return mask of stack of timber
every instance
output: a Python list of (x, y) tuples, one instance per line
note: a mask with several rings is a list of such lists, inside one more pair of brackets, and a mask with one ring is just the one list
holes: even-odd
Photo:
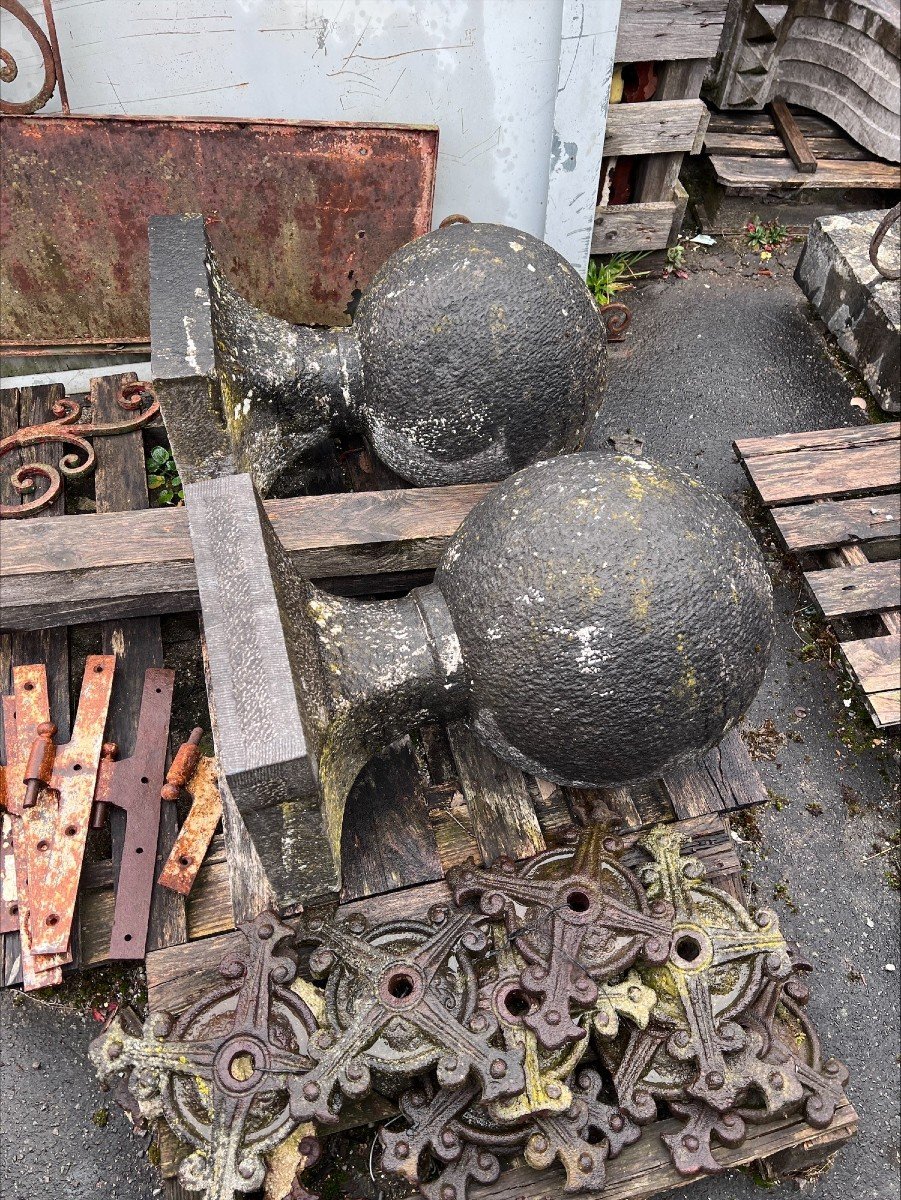
[(609, 106), (603, 154), (606, 160), (626, 156), (641, 156), (632, 202), (624, 204), (598, 203), (590, 252), (602, 254), (655, 250), (673, 243), (683, 220), (687, 197), (678, 180), (684, 155), (700, 153), (707, 122), (707, 110), (699, 95), (711, 58), (716, 54), (726, 14), (727, 0), (622, 0), (615, 64), (654, 63), (659, 80), (652, 99)]
[(901, 571), (899, 564), (899, 536), (901, 532), (901, 425), (893, 422), (858, 428), (838, 429), (743, 440), (733, 446), (763, 504), (768, 507), (785, 549), (801, 557), (805, 581), (816, 604), (839, 638), (839, 648), (878, 729), (897, 727), (901, 721)]
[(783, 140), (770, 112), (719, 112), (712, 109), (704, 140), (704, 147), (717, 181), (729, 195), (759, 195), (763, 193), (823, 189), (893, 190), (901, 187), (901, 168), (879, 159), (852, 140), (827, 118), (787, 105), (790, 115), (815, 163), (815, 170), (800, 168), (791, 156), (791, 145)]

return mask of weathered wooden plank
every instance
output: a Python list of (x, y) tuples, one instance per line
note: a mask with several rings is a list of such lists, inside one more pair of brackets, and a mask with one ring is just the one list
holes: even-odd
[[(766, 111), (719, 110), (715, 108), (711, 110), (710, 131), (726, 132), (735, 131), (764, 133), (773, 136), (775, 132), (772, 120)], [(797, 124), (808, 137), (815, 136), (836, 138), (846, 141), (849, 146), (853, 144), (835, 124), (819, 114), (797, 109), (794, 113)]]
[(727, 0), (623, 0), (620, 14), (615, 59), (618, 63), (686, 59), (711, 58), (716, 54), (726, 14)]
[(877, 442), (835, 451), (810, 450), (745, 460), (744, 465), (764, 504), (770, 506), (830, 497), (836, 498), (864, 493), (868, 494), (897, 489), (899, 482), (899, 458), (897, 442)]
[(888, 729), (896, 727), (901, 723), (901, 688), (896, 690), (877, 693), (865, 697), (874, 719), (874, 724), (881, 729)]
[[(799, 1116), (777, 1119), (758, 1125), (748, 1125), (748, 1137), (739, 1148), (729, 1148), (713, 1143), (712, 1154), (723, 1169), (739, 1167), (784, 1151), (806, 1147), (809, 1153), (797, 1164), (813, 1165), (825, 1159), (857, 1132), (858, 1122), (856, 1113), (849, 1101), (844, 1100), (827, 1130), (817, 1131)], [(607, 1181), (603, 1192), (593, 1191), (580, 1193), (584, 1200), (646, 1200), (670, 1189), (685, 1187), (709, 1176), (702, 1174), (687, 1178), (676, 1171), (662, 1137), (676, 1135), (683, 1126), (672, 1119), (654, 1123), (654, 1137), (647, 1131), (644, 1137), (607, 1163)], [(471, 1200), (546, 1200), (563, 1194), (563, 1171), (552, 1169), (537, 1173), (523, 1165), (504, 1173), (494, 1184), (470, 1189)]]
[[(780, 159), (785, 157), (785, 146), (781, 139), (772, 132), (750, 132), (713, 130), (709, 125), (704, 138), (704, 150), (709, 154), (732, 156), (754, 156)], [(838, 136), (815, 136), (807, 134), (806, 141), (817, 160), (865, 160), (870, 157), (864, 149)]]
[(875, 160), (861, 161), (823, 160), (815, 174), (799, 172), (790, 159), (770, 159), (717, 155), (711, 155), (710, 160), (718, 182), (730, 192), (740, 195), (766, 191), (772, 188), (789, 188), (800, 189), (823, 188), (842, 189), (853, 188), (896, 189), (901, 187), (901, 171), (895, 166)]
[[(610, 105), (608, 112), (603, 153), (605, 157), (624, 155), (682, 153), (693, 150), (700, 128), (707, 120), (707, 109), (702, 100), (686, 98), (656, 99), (650, 101)], [(671, 196), (672, 180), (664, 196)]]
[(811, 174), (817, 171), (817, 160), (788, 106), (781, 98), (775, 97), (768, 106), (776, 130), (792, 162), (798, 171)]
[(517, 859), (531, 856), (545, 849), (544, 837), (522, 772), (500, 760), (479, 742), (462, 723), (452, 723), (446, 731), (472, 821), (473, 830), (484, 862), (490, 862), (504, 855)]
[(663, 780), (664, 787), (672, 802), (676, 816), (680, 819), (718, 811), (728, 812), (766, 802), (767, 795), (738, 730), (733, 729), (708, 753), (697, 767), (685, 768), (669, 773)]
[[(670, 200), (683, 162), (683, 153), (672, 153), (667, 155), (648, 158), (639, 168), (634, 195), (635, 202), (656, 202)], [(706, 58), (667, 62), (661, 71), (654, 103), (664, 102), (698, 97), (708, 66)], [(705, 107), (705, 114), (699, 122), (695, 141), (687, 149), (694, 154), (700, 151), (710, 114)], [(611, 106), (608, 115), (608, 122), (612, 113), (625, 106)]]
[(877, 443), (898, 442), (901, 438), (901, 429), (898, 422), (884, 422), (879, 424), (808, 431), (800, 433), (790, 433), (738, 440), (733, 443), (733, 447), (740, 459), (746, 459), (818, 449), (831, 450), (846, 450)]
[(407, 738), (368, 763), (356, 781), (347, 802), (342, 833), (342, 899), (349, 900), (442, 879), (443, 870), (429, 816), (421, 776)]
[(840, 643), (840, 649), (854, 673), (862, 689), (869, 694), (897, 690), (901, 681), (901, 639), (896, 635), (884, 635)]
[(818, 605), (827, 619), (860, 613), (901, 608), (901, 582), (897, 560), (849, 567), (841, 567), (805, 572), (804, 577)]
[(677, 209), (676, 200), (600, 207), (596, 210), (591, 246), (591, 254), (627, 253), (632, 251), (661, 249), (667, 246)]
[[(165, 1009), (176, 1013), (182, 1011), (203, 994), (215, 977), (218, 964), (235, 942), (235, 933), (226, 933), (160, 949), (147, 956), (148, 1002), (151, 1012)], [(348, 915), (361, 912), (378, 921), (423, 917), (434, 903), (448, 903), (450, 894), (446, 882), (440, 880), (385, 893), (377, 898), (371, 896), (341, 904), (340, 911)], [(709, 878), (732, 874), (740, 868), (734, 845), (720, 817), (710, 813), (680, 823), (687, 838), (687, 852), (699, 858), (705, 865)], [(624, 861), (632, 868), (647, 860), (647, 854), (638, 847), (641, 830), (626, 832), (621, 836), (626, 848)], [(445, 866), (457, 865), (473, 852), (461, 838), (457, 854)], [(225, 863), (211, 865), (210, 875), (225, 871)], [(288, 917), (287, 924), (293, 924), (297, 918)], [(194, 890), (201, 885), (199, 876)]]
[(794, 551), (817, 550), (841, 545), (871, 542), (901, 536), (901, 494), (885, 495), (791, 506), (777, 509), (771, 513), (787, 549)]
[[(199, 605), (192, 550), (184, 508), (46, 518), (4, 523), (4, 552), (0, 560), (0, 618), (5, 629), (29, 629), (137, 615), (149, 615), (196, 610)], [(298, 498), (266, 502), (266, 511), (282, 542), (303, 574), (316, 579), (433, 569), (446, 544), (470, 509), (491, 490), (491, 485), (476, 485)]]

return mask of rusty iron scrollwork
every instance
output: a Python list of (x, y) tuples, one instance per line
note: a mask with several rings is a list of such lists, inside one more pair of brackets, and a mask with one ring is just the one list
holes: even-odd
[(869, 248), (869, 257), (872, 264), (883, 277), (888, 280), (896, 280), (901, 279), (901, 267), (887, 267), (879, 261), (879, 253), (882, 243), (892, 226), (901, 220), (901, 204), (897, 204), (887, 212), (880, 222), (872, 237)]
[(626, 304), (619, 301), (612, 301), (600, 307), (600, 311), (605, 323), (608, 342), (620, 342), (625, 340), (625, 335), (632, 321), (632, 313)]
[[(0, 0), (0, 10), (7, 13), (21, 24), (36, 44), (42, 58), (43, 80), (34, 95), (23, 101), (0, 100), (0, 114), (33, 114), (45, 106), (59, 85), (60, 97), (64, 113), (69, 111), (58, 48), (54, 21), (50, 0), (44, 0), (44, 10), (49, 33), (48, 37), (25, 7), (17, 0)], [(19, 67), (12, 53), (7, 48), (0, 48), (0, 82), (10, 84), (18, 77)]]
[[(46, 463), (24, 463), (13, 470), (8, 481), (13, 490), (23, 496), (35, 492), (39, 479), (44, 481), (44, 490), (34, 498), (19, 505), (0, 505), (0, 519), (28, 517), (46, 508), (59, 496), (64, 478), (77, 478), (90, 472), (95, 467), (96, 455), (89, 439), (113, 436), (139, 429), (147, 425), (159, 412), (159, 403), (149, 384), (139, 382), (124, 385), (116, 403), (124, 412), (137, 414), (133, 419), (109, 424), (78, 423), (82, 413), (81, 403), (71, 398), (59, 398), (52, 406), (53, 420), (21, 429), (0, 441), (0, 459), (16, 451), (33, 446), (54, 444), (75, 447), (60, 459), (58, 468)], [(147, 399), (151, 402), (142, 411), (142, 405)]]

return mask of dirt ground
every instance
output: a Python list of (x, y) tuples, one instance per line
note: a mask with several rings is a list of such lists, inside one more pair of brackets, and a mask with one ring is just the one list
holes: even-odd
[[(849, 1094), (861, 1117), (861, 1131), (827, 1173), (805, 1185), (816, 1200), (890, 1200), (898, 1195), (899, 1138), (898, 1115), (898, 739), (876, 736), (842, 670), (829, 638), (807, 602), (798, 571), (779, 554), (730, 448), (735, 438), (863, 423), (867, 417), (850, 401), (865, 392), (828, 343), (791, 276), (797, 243), (763, 262), (741, 242), (719, 238), (712, 248), (687, 244), (684, 277), (661, 278), (662, 257), (645, 261), (652, 274), (624, 297), (635, 311), (627, 342), (611, 348), (607, 400), (594, 437), (595, 445), (625, 444), (690, 471), (742, 511), (765, 547), (775, 587), (778, 637), (768, 676), (743, 728), (772, 800), (734, 825), (734, 831), (753, 899), (777, 908), (788, 938), (799, 942), (814, 966), (810, 1009), (826, 1049), (850, 1068)], [(51, 1001), (6, 992), (0, 999), (4, 1043), (0, 1071), (0, 1195), (8, 1200), (56, 1200), (60, 1196), (145, 1200), (160, 1194), (160, 1182), (147, 1158), (148, 1138), (134, 1136), (123, 1116), (92, 1080), (85, 1053), (106, 1001), (126, 987), (140, 999), (140, 975), (110, 970), (69, 981)], [(326, 1200), (392, 1200), (409, 1192), (370, 1173), (372, 1129), (333, 1137), (308, 1185)], [(178, 722), (187, 731), (202, 714), (201, 680), (190, 620), (167, 625), (170, 656), (185, 670)], [(769, 1182), (731, 1173), (672, 1193), (688, 1200), (748, 1200)], [(775, 1185), (775, 1195), (794, 1193), (796, 1184)]]

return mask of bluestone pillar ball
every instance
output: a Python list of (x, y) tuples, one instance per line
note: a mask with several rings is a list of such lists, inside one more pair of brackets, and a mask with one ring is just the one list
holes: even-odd
[(420, 485), (496, 480), (538, 458), (578, 449), (601, 404), (606, 378), (606, 330), (600, 311), (576, 271), (553, 248), (526, 233), (491, 223), (459, 223), (431, 233), (398, 250), (386, 261), (362, 297), (353, 323), (359, 341), (362, 381), (357, 408), (358, 418), (383, 461), (402, 476)]
[(436, 580), (451, 614), (471, 682), (470, 723), (497, 754), (527, 771), (572, 786), (609, 786), (656, 777), (710, 749), (746, 711), (762, 682), (772, 639), (772, 590), (760, 550), (738, 515), (723, 501), (677, 469), (610, 453), (589, 453), (548, 460), (511, 476), (471, 512), (437, 568)]

